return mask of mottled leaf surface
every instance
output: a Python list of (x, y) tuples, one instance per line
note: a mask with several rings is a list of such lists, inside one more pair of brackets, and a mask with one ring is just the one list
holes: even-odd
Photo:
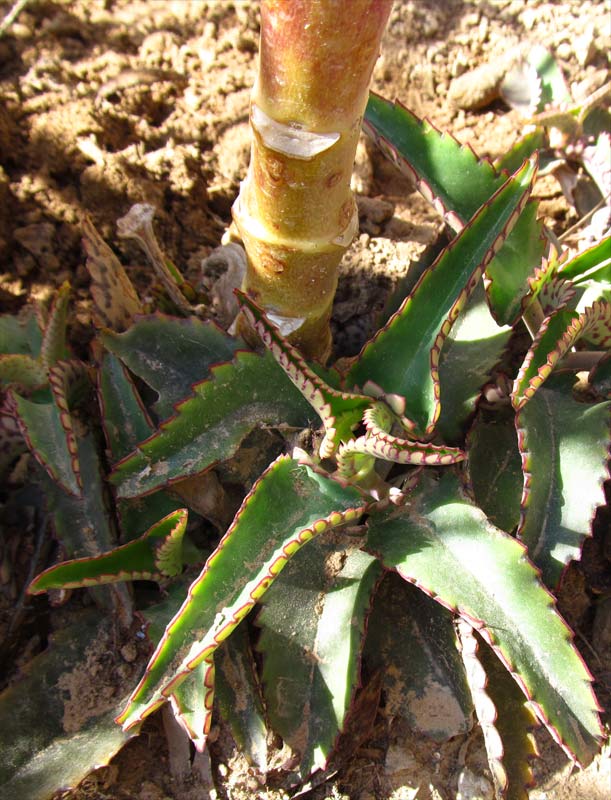
[(324, 768), (344, 723), (359, 677), (359, 660), (366, 615), (371, 603), (371, 596), (382, 570), (377, 560), (337, 536), (330, 534), (316, 540), (296, 554), (263, 597), (263, 608), (256, 621), (263, 629), (257, 647), (263, 655), (263, 681), (266, 706), (272, 728), (300, 755), (300, 769), (304, 777), (317, 768)]
[(543, 581), (551, 588), (556, 585), (566, 564), (571, 560), (579, 558), (584, 537), (591, 535), (591, 525), (597, 505), (605, 505), (603, 482), (608, 476), (607, 465), (610, 442), (609, 420), (611, 403), (607, 402), (592, 405), (579, 402), (572, 398), (570, 382), (556, 380), (554, 387), (542, 387), (518, 413), (517, 422), (525, 478), (522, 502), (522, 514), (518, 531), (519, 538), (527, 545), (530, 557), (542, 571)]
[(78, 731), (66, 732), (63, 722), (67, 692), (59, 683), (61, 677), (86, 668), (87, 649), (108, 626), (108, 621), (99, 622), (99, 611), (86, 613), (76, 624), (55, 633), (48, 649), (33, 659), (26, 667), (24, 676), (0, 694), (0, 800), (48, 800), (60, 789), (74, 787), (92, 770), (107, 763), (133, 734), (125, 733), (113, 720), (122, 701), (119, 697), (100, 713), (94, 713)]
[(126, 332), (120, 334), (106, 333), (101, 337), (105, 346), (123, 361), (126, 366), (158, 394), (154, 409), (161, 420), (173, 414), (175, 404), (191, 394), (193, 384), (200, 382), (208, 376), (211, 366), (231, 360), (242, 343), (226, 334), (213, 323), (201, 321), (194, 317), (181, 319), (159, 314), (138, 319)]
[(186, 477), (199, 473), (234, 454), (245, 436), (258, 425), (289, 425), (304, 428), (316, 415), (312, 408), (288, 379), (269, 353), (260, 356), (254, 353), (238, 352), (233, 362), (214, 367), (210, 378), (193, 387), (194, 395), (178, 405), (176, 415), (162, 424), (158, 432), (138, 446), (134, 452), (117, 464), (110, 480), (117, 486), (119, 497), (132, 497), (148, 493)]
[(83, 235), (83, 243), (87, 256), (86, 266), (91, 278), (91, 294), (95, 303), (97, 322), (111, 330), (122, 331), (129, 327), (136, 315), (142, 313), (143, 308), (136, 291), (124, 268), (116, 256), (97, 231), (88, 217), (84, 217), (81, 223)]
[(540, 582), (535, 568), (526, 557), (523, 545), (493, 526), (482, 512), (462, 497), (456, 478), (447, 471), (437, 484), (432, 481), (423, 487), (410, 506), (370, 517), (367, 549), (380, 556), (384, 564), (474, 625), (502, 658), (533, 705), (539, 718), (546, 724), (556, 739), (582, 763), (589, 762), (598, 749), (601, 729), (590, 676), (572, 642), (569, 629), (554, 608), (549, 594)]
[(382, 670), (386, 713), (392, 717), (399, 715), (407, 720), (412, 730), (442, 742), (470, 730), (472, 705), (464, 671), (456, 645), (456, 638), (451, 614), (418, 589), (409, 585), (396, 574), (390, 572), (384, 579), (376, 594), (368, 624), (364, 658), (370, 672)]
[(243, 621), (219, 648), (215, 656), (215, 691), (222, 717), (229, 722), (234, 739), (250, 763), (264, 773), (267, 768), (267, 728), (260, 687), (256, 672), (256, 667), (251, 647), (247, 622)]

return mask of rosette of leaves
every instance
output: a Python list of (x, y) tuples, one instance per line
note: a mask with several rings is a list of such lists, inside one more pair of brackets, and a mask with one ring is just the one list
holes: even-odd
[[(509, 177), (397, 105), (373, 97), (367, 111), (366, 128), (457, 231), (450, 245), (397, 297), (397, 310), (342, 370), (307, 363), (247, 294), (238, 295), (243, 313), (263, 342), (257, 352), (197, 316), (138, 315), (123, 306), (126, 275), (100, 244), (88, 247), (105, 312), (106, 330), (100, 332), (95, 384), (115, 502), (100, 494), (115, 537), (89, 553), (65, 543), (65, 528), (55, 526), (70, 558), (43, 571), (28, 587), (31, 593), (153, 579), (171, 591), (155, 605), (142, 607), (153, 654), (116, 716), (126, 734), (135, 733), (144, 719), (167, 702), (198, 749), (203, 748), (211, 725), (215, 694), (241, 748), (261, 771), (266, 770), (266, 730), (274, 730), (295, 753), (296, 772), (303, 781), (345, 758), (352, 715), (385, 694), (388, 713), (405, 717), (413, 728), (439, 740), (469, 731), (473, 711), (480, 721), (499, 797), (526, 797), (532, 780), (532, 727), (541, 722), (570, 756), (586, 765), (601, 747), (602, 731), (590, 676), (552, 597), (568, 562), (578, 557), (597, 506), (603, 505), (609, 443), (609, 303), (602, 295), (579, 305), (607, 277), (609, 240), (568, 262), (549, 258), (530, 192), (537, 168), (531, 159)], [(79, 403), (62, 408), (50, 388), (45, 396), (58, 410), (30, 409), (39, 399), (12, 392), (11, 411), (55, 501), (57, 519), (92, 519), (91, 493), (104, 473), (103, 460), (85, 475), (81, 437), (70, 449)], [(193, 481), (199, 486), (235, 456), (247, 436), (257, 427), (282, 431), (288, 446), (254, 481), (228, 529), (206, 558), (190, 539), (186, 521), (195, 517)], [(10, 762), (4, 782), (18, 798), (31, 775), (23, 754)], [(510, 344), (523, 317), (541, 322), (526, 355)], [(312, 451), (290, 450), (297, 431), (320, 425), (321, 435)], [(589, 394), (575, 394), (575, 371), (590, 361)], [(443, 696), (442, 712), (434, 719), (421, 715), (422, 700)], [(43, 413), (60, 421), (53, 440), (36, 421)], [(205, 563), (194, 579), (190, 573), (198, 559)], [(6, 718), (12, 697), (0, 699)], [(4, 724), (3, 738), (16, 735)]]

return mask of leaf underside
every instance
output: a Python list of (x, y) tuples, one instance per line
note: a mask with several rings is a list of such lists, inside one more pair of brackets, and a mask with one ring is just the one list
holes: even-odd
[(570, 631), (555, 609), (551, 598), (538, 579), (536, 570), (526, 558), (523, 545), (491, 525), (482, 512), (462, 497), (455, 477), (447, 471), (438, 484), (432, 483), (421, 491), (409, 510), (400, 509), (370, 518), (367, 549), (380, 557), (386, 567), (392, 569), (465, 619), (480, 632), (493, 647), (556, 740), (582, 763), (589, 762), (598, 749), (601, 729), (590, 676), (572, 643)]
[[(364, 506), (361, 496), (354, 488), (346, 487), (287, 457), (280, 457), (266, 470), (245, 500), (233, 523), (193, 584), (183, 605), (167, 628), (152, 657), (145, 674), (133, 693), (128, 706), (118, 720), (128, 728), (160, 706), (200, 664), (208, 664), (212, 673), (212, 661), (215, 650), (259, 600), (294, 553), (314, 536), (344, 522), (358, 518)], [(244, 565), (240, 583), (235, 579), (235, 564)], [(211, 693), (207, 699), (211, 705)]]
[(215, 692), (223, 718), (229, 722), (234, 738), (249, 762), (263, 772), (267, 770), (267, 728), (259, 683), (257, 678), (255, 663), (249, 640), (247, 621), (243, 621), (223, 643), (215, 655)]
[(80, 496), (82, 491), (82, 480), (76, 444), (72, 431), (72, 423), (67, 409), (58, 406), (57, 398), (52, 396), (45, 402), (34, 402), (13, 393), (12, 398), (23, 436), (36, 459), (52, 478), (65, 492), (75, 496)]
[(525, 479), (518, 536), (528, 548), (529, 556), (541, 570), (544, 583), (551, 588), (556, 586), (566, 565), (570, 560), (579, 558), (584, 538), (591, 534), (591, 525), (597, 506), (606, 504), (603, 483), (608, 477), (607, 462), (610, 444), (609, 420), (611, 403), (605, 402), (592, 405), (578, 402), (571, 395), (571, 379), (555, 380), (554, 385), (541, 388), (519, 412), (516, 420)]
[(440, 414), (438, 368), (441, 348), (460, 311), (480, 280), (483, 270), (503, 242), (527, 201), (535, 171), (534, 164), (526, 163), (475, 215), (470, 222), (423, 275), (400, 308), (380, 331), (365, 346), (346, 377), (347, 386), (364, 388), (371, 382), (386, 392), (406, 398), (405, 414), (421, 432), (431, 433)]
[(300, 770), (303, 778), (316, 768), (324, 769), (344, 722), (358, 683), (360, 652), (366, 614), (370, 608), (371, 596), (382, 570), (376, 559), (336, 535), (330, 534), (314, 541), (295, 556), (263, 597), (263, 607), (256, 621), (263, 628), (257, 648), (264, 656), (262, 676), (266, 706), (272, 727), (300, 756)]

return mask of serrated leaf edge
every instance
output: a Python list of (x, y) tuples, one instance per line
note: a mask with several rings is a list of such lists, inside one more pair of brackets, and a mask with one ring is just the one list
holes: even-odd
[(244, 315), (253, 328), (257, 331), (263, 343), (269, 350), (292, 382), (319, 415), (325, 428), (325, 437), (320, 446), (320, 458), (328, 458), (334, 454), (339, 444), (337, 428), (337, 418), (332, 409), (333, 398), (348, 401), (352, 400), (367, 407), (371, 401), (367, 396), (338, 391), (327, 385), (308, 365), (297, 349), (286, 340), (269, 320), (263, 310), (245, 293), (236, 288), (235, 293)]
[[(515, 423), (524, 481), (522, 495), (520, 503), (520, 517), (515, 536), (519, 539), (523, 530), (530, 501), (533, 475), (531, 471), (531, 455), (528, 449), (528, 435), (525, 427), (521, 423), (521, 408), (516, 414)], [(605, 467), (608, 477), (611, 477), (611, 471), (608, 458), (601, 458), (601, 464)], [(565, 563), (563, 572), (558, 581), (558, 585), (562, 584), (564, 574), (569, 565), (575, 559), (571, 559)], [(592, 535), (586, 533), (579, 537), (577, 544), (581, 548), (584, 541)], [(592, 509), (590, 520), (590, 529), (591, 531), (598, 505)], [(600, 478), (598, 484), (602, 491), (606, 478)], [(611, 426), (611, 403), (608, 410), (609, 422)], [(534, 565), (540, 576), (542, 571)], [(606, 449), (609, 453), (609, 444)]]
[[(516, 173), (505, 181), (463, 228), (461, 232), (477, 225), (480, 217), (499, 194), (507, 188), (508, 181), (514, 179), (529, 167), (534, 170), (529, 183), (524, 189), (523, 194), (502, 230), (472, 273), (466, 285), (450, 308), (433, 343), (430, 353), (430, 366), (434, 396), (434, 410), (431, 421), (424, 432), (424, 436), (432, 434), (441, 414), (439, 368), (441, 349), (460, 313), (485, 271), (486, 267), (503, 245), (508, 234), (526, 206), (536, 177), (537, 159), (533, 158), (524, 163)], [(355, 362), (358, 362), (383, 334), (397, 324), (406, 308), (414, 302), (421, 285), (427, 278), (452, 251), (460, 241), (456, 237), (440, 254), (429, 268), (422, 274), (409, 294), (399, 308), (363, 347)], [(417, 426), (411, 421), (403, 427), (412, 430)]]
[[(509, 672), (532, 707), (538, 719), (546, 727), (552, 738), (561, 748), (569, 759), (582, 766), (568, 746), (564, 744), (559, 733), (549, 720), (542, 705), (536, 700), (523, 679), (515, 670), (508, 658), (504, 654), (493, 633), (489, 630), (485, 621), (472, 616), (465, 611), (461, 611), (458, 606), (453, 606), (431, 590), (422, 582), (402, 573), (400, 568), (393, 569), (405, 580), (418, 588), (449, 611), (462, 619), (472, 628), (479, 633), (487, 644), (491, 647), (505, 667)], [(560, 620), (566, 633), (566, 641), (573, 644), (574, 640), (574, 635), (571, 629), (557, 609), (556, 598), (540, 579), (541, 570), (529, 560), (526, 546), (503, 531), (495, 529), (505, 537), (509, 538), (522, 549), (523, 553), (522, 559), (528, 563), (535, 572), (540, 586), (548, 596), (550, 600), (549, 607), (550, 612)], [(599, 714), (604, 711), (598, 703), (592, 689), (593, 677), (583, 657), (577, 648), (573, 645), (574, 652), (583, 666), (590, 688), (592, 703), (592, 710)], [(598, 723), (599, 731), (596, 738), (600, 744), (604, 741), (604, 733), (599, 719)], [(380, 554), (367, 550), (379, 558)], [(489, 522), (485, 523), (492, 527)]]
[(537, 348), (552, 321), (557, 313), (561, 312), (562, 308), (545, 318), (531, 345), (514, 381), (511, 397), (512, 404), (516, 412), (520, 410), (543, 384), (551, 374), (554, 368), (582, 336), (586, 335), (601, 322), (606, 323), (608, 334), (597, 343), (602, 347), (611, 346), (611, 305), (602, 301), (595, 301), (592, 305), (574, 318), (569, 323), (563, 335), (557, 341), (556, 347), (548, 353), (545, 364), (540, 367), (524, 388), (521, 388), (531, 364), (537, 354)]
[[(122, 458), (114, 464), (109, 477), (109, 482), (115, 485), (120, 484), (120, 469), (131, 459), (139, 455), (144, 455), (141, 449), (152, 441), (169, 427), (179, 417), (182, 407), (197, 397), (197, 388), (214, 381), (219, 371), (235, 365), (246, 356), (261, 359), (261, 355), (250, 350), (244, 349), (238, 349), (231, 360), (217, 363), (210, 366), (209, 374), (206, 378), (192, 384), (190, 394), (177, 402), (173, 403), (174, 413), (160, 423), (151, 435), (139, 443), (133, 451)], [(163, 488), (171, 486), (175, 483), (182, 481), (187, 476), (180, 475), (152, 488), (129, 497), (145, 497)], [(198, 472), (190, 473), (189, 477), (201, 476), (212, 469), (219, 463), (217, 459)]]
[[(101, 561), (110, 555), (118, 555), (133, 548), (133, 544), (145, 542), (152, 537), (157, 527), (172, 517), (178, 516), (175, 526), (171, 529), (163, 540), (159, 542), (155, 559), (157, 565), (159, 549), (163, 552), (168, 548), (176, 547), (176, 539), (181, 539), (185, 532), (188, 513), (187, 509), (180, 509), (167, 515), (150, 528), (141, 536), (125, 544), (94, 557), (85, 557), (73, 559), (56, 564), (40, 573), (27, 587), (27, 593), (31, 595), (41, 594), (56, 586), (44, 588), (36, 588), (39, 583), (55, 573), (59, 568), (69, 564), (89, 564)], [(169, 577), (173, 577), (174, 573), (165, 572), (160, 568), (158, 572), (150, 571), (134, 571), (126, 570), (92, 578), (87, 578), (77, 581), (61, 582), (61, 588), (77, 588), (94, 586), (130, 580), (158, 580)]]
[[(291, 460), (289, 456), (280, 455), (262, 474), (244, 500), (231, 525), (208, 560), (199, 576), (190, 586), (185, 601), (166, 629), (158, 644), (140, 681), (131, 694), (127, 707), (115, 720), (126, 730), (129, 730), (158, 708), (176, 692), (177, 686), (200, 664), (205, 662), (212, 664), (214, 651), (254, 607), (291, 557), (305, 544), (315, 536), (340, 525), (357, 519), (369, 508), (367, 503), (346, 510), (333, 512), (304, 528), (292, 539), (282, 546), (281, 553), (269, 566), (266, 573), (257, 579), (257, 584), (249, 591), (249, 600), (236, 610), (224, 624), (210, 636), (210, 642), (201, 644), (196, 654), (190, 651), (189, 660), (184, 660), (173, 676), (154, 693), (152, 698), (132, 720), (130, 711), (135, 698), (144, 686), (149, 672), (170, 636), (173, 623), (179, 620), (182, 611), (191, 601), (195, 590), (205, 579), (211, 567), (236, 527), (244, 511), (252, 500), (261, 481), (283, 461)], [(326, 475), (329, 480), (335, 479)]]

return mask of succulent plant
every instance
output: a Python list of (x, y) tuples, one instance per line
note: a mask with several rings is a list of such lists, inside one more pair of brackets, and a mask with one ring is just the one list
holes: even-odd
[[(533, 155), (509, 177), (399, 105), (371, 95), (364, 127), (453, 227), (455, 236), (434, 262), (398, 288), (389, 317), (356, 357), (329, 367), (303, 355), (249, 277), (237, 296), (246, 328), (257, 349), (184, 309), (193, 292), (172, 269), (163, 275), (177, 314), (144, 314), (125, 271), (88, 222), (83, 226), (100, 326), (89, 367), (72, 358), (65, 343), (67, 288), (62, 288), (48, 317), (1, 318), (0, 376), (7, 387), (1, 427), (11, 454), (31, 452), (66, 559), (42, 571), (29, 585), (30, 593), (92, 586), (98, 603), (128, 631), (136, 612), (153, 653), (125, 697), (88, 726), (80, 745), (89, 749), (81, 769), (105, 762), (153, 711), (166, 703), (198, 749), (205, 747), (216, 697), (246, 757), (266, 771), (266, 730), (274, 730), (295, 753), (295, 771), (303, 782), (339, 758), (341, 738), (364, 692), (385, 693), (388, 709), (431, 737), (442, 739), (470, 730), (473, 712), (481, 724), (498, 797), (526, 798), (532, 781), (533, 727), (542, 723), (571, 758), (586, 765), (599, 749), (603, 735), (591, 677), (553, 600), (568, 563), (579, 556), (608, 477), (610, 369), (609, 238), (574, 258), (562, 260), (551, 249), (530, 194), (538, 165)], [(0, 773), (6, 797), (44, 797), (75, 779), (74, 761), (79, 745), (51, 721), (35, 742), (14, 721), (14, 703), (23, 702), (26, 728), (36, 719), (28, 693), (57, 717), (57, 689), (45, 699), (31, 685), (49, 685), (58, 650), (76, 664), (100, 622), (89, 621), (56, 642), (22, 688), (18, 684), (0, 696), (1, 740), (9, 756)], [(247, 473), (248, 492), (219, 542), (215, 533), (224, 499), (217, 475), (231, 468), (253, 430), (282, 432), (284, 449), (258, 476)], [(448, 714), (429, 721), (414, 713), (414, 700), (435, 689), (445, 697)], [(124, 582), (157, 581), (160, 594), (125, 591)], [(526, 348), (515, 335), (525, 321), (534, 336)], [(586, 370), (588, 391), (578, 390), (575, 374)], [(201, 518), (212, 520), (202, 541)]]

